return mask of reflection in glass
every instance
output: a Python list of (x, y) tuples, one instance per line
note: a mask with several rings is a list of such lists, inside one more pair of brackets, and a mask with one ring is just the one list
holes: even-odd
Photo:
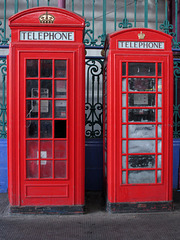
[(55, 98), (66, 98), (67, 88), (67, 81), (65, 80), (55, 80)]
[(158, 136), (159, 138), (162, 137), (162, 125), (158, 125)]
[(126, 122), (126, 110), (124, 108), (122, 111), (122, 122)]
[(161, 76), (162, 75), (161, 64), (162, 63), (158, 63), (158, 76)]
[(131, 76), (155, 76), (155, 63), (147, 63), (133, 62), (135, 63), (131, 62), (133, 63), (128, 63), (128, 75)]
[(159, 170), (157, 172), (157, 183), (161, 183), (161, 172), (163, 171)]
[(128, 158), (128, 163), (129, 168), (154, 168), (155, 166), (155, 155), (129, 155)]
[(40, 137), (43, 138), (52, 138), (52, 121), (46, 120), (41, 120), (40, 123)]
[(126, 138), (126, 125), (122, 125), (122, 138)]
[(158, 94), (158, 107), (162, 107), (162, 94)]
[(122, 142), (122, 153), (126, 153), (126, 141), (124, 139)]
[(48, 59), (44, 59), (46, 60), (41, 60), (40, 64), (41, 62), (41, 77), (52, 77), (52, 60)]
[(52, 141), (41, 141), (40, 143), (40, 147), (41, 155), (40, 157), (45, 159), (48, 158), (52, 158)]
[(29, 98), (38, 98), (38, 80), (26, 80), (26, 97)]
[(52, 80), (41, 80), (41, 98), (47, 98), (52, 97)]
[(158, 122), (162, 122), (162, 110), (160, 108), (158, 111)]
[(27, 141), (26, 144), (26, 158), (33, 159), (37, 159), (38, 157), (37, 152), (38, 154), (38, 141)]
[(129, 109), (128, 114), (128, 120), (133, 122), (154, 122), (155, 120), (155, 109)]
[(26, 118), (37, 118), (38, 116), (38, 100), (27, 100), (26, 103)]
[(126, 107), (126, 94), (122, 94), (122, 107)]
[(153, 78), (129, 78), (128, 81), (129, 91), (155, 91), (155, 79)]
[(131, 153), (155, 153), (155, 140), (129, 140), (128, 143), (128, 152)]
[(122, 156), (122, 169), (126, 169), (126, 156)]
[(152, 171), (146, 171), (142, 170), (144, 171), (129, 171), (128, 174), (128, 182), (129, 184), (142, 183), (155, 183), (155, 171), (151, 170)]
[(156, 131), (155, 133), (156, 128), (155, 125), (148, 125), (145, 124), (141, 125), (129, 125), (128, 130), (129, 134), (129, 138), (155, 138)]
[(161, 168), (162, 166), (162, 155), (158, 155), (158, 168)]
[(38, 163), (37, 159), (35, 162), (34, 160), (32, 161), (28, 160), (30, 161), (26, 161), (26, 177), (29, 178), (38, 178)]
[(41, 110), (40, 117), (43, 118), (51, 118), (52, 116), (52, 101), (50, 100), (41, 100), (41, 104), (40, 108)]
[(55, 156), (56, 160), (58, 158), (66, 158), (66, 141), (56, 141), (54, 142), (55, 146)]
[(122, 91), (126, 91), (126, 78), (123, 78), (122, 81)]
[(38, 136), (38, 121), (36, 120), (27, 120), (26, 123), (26, 137), (29, 138), (37, 138)]
[(158, 91), (161, 92), (162, 90), (162, 79), (158, 79)]
[(66, 178), (66, 161), (57, 161), (56, 159), (55, 164), (55, 178)]
[(126, 184), (126, 171), (123, 171), (122, 174), (122, 184)]
[(26, 77), (38, 77), (38, 60), (32, 59), (28, 59), (30, 60), (26, 60)]
[(51, 161), (44, 160), (40, 161), (40, 177), (43, 178), (52, 178), (52, 161)]
[(122, 76), (125, 76), (126, 74), (126, 63), (124, 61), (122, 64)]
[(161, 153), (162, 151), (162, 141), (160, 140), (158, 140), (158, 153)]
[(128, 96), (129, 106), (155, 106), (155, 94), (129, 94)]
[(66, 60), (55, 60), (55, 77), (58, 78), (66, 78)]
[(55, 118), (66, 118), (66, 101), (64, 100), (56, 100), (55, 103)]

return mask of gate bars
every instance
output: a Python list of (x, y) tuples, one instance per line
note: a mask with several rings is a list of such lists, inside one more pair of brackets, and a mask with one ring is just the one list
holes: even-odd
[[(111, 32), (123, 28), (127, 28), (143, 26), (146, 28), (151, 27), (150, 24), (152, 25), (150, 19), (152, 13), (153, 15), (154, 22), (153, 28), (164, 32), (173, 36), (172, 47), (175, 56), (174, 61), (174, 138), (180, 138), (180, 96), (178, 96), (178, 92), (180, 89), (180, 35), (180, 0), (155, 0), (151, 1), (145, 0), (116, 0), (112, 1), (100, 0), (66, 0), (66, 9), (76, 12), (86, 18), (86, 25), (84, 41), (86, 48), (96, 49), (99, 53), (104, 45), (106, 36), (106, 32), (110, 25)], [(95, 56), (86, 56), (86, 117), (86, 138), (102, 138), (102, 115), (103, 111), (102, 106), (102, 75), (103, 57), (97, 57), (98, 53), (95, 58)], [(7, 0), (2, 0), (0, 3), (0, 65), (0, 138), (6, 138), (6, 70), (6, 55), (3, 50), (8, 47), (10, 40), (9, 30), (7, 27), (7, 16), (13, 7), (11, 15), (27, 8), (39, 6), (50, 6), (59, 7), (59, 1), (55, 0), (15, 0), (7, 6)], [(143, 15), (142, 10), (138, 11), (144, 7), (144, 13)], [(143, 16), (143, 23), (139, 21)], [(101, 27), (97, 29), (100, 21)], [(164, 12), (160, 12), (164, 6)], [(164, 15), (164, 21), (160, 20)]]

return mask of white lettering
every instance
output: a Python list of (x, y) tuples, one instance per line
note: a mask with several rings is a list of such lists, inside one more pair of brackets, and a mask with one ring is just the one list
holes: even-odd
[(165, 46), (164, 42), (143, 42), (145, 41), (141, 42), (127, 41), (119, 41), (118, 44), (118, 48), (121, 49), (134, 49), (132, 48), (139, 49), (164, 49), (165, 47)]

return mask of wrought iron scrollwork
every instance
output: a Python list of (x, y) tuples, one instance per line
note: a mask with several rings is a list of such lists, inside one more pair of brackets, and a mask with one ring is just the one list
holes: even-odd
[(103, 60), (101, 59), (88, 59), (86, 62), (86, 92), (85, 114), (85, 136), (88, 138), (102, 138), (103, 130), (102, 132), (103, 124), (103, 118), (102, 120), (103, 112), (102, 91), (103, 78), (102, 73)]

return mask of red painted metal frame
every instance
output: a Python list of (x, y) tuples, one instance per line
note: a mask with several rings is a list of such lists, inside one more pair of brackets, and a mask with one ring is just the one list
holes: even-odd
[[(85, 144), (85, 112), (84, 108), (85, 100), (85, 53), (83, 41), (84, 19), (75, 14), (63, 9), (43, 7), (26, 10), (17, 14), (10, 18), (9, 22), (12, 32), (12, 41), (10, 47), (8, 66), (7, 101), (8, 109), (8, 169), (9, 185), (8, 189), (9, 195), (9, 199), (11, 206), (62, 206), (66, 205), (71, 206), (84, 205), (84, 176), (85, 162), (84, 160), (85, 152), (84, 148)], [(26, 59), (43, 59), (52, 59), (53, 63), (57, 59), (67, 60), (67, 77), (60, 80), (67, 80), (67, 94), (66, 98), (59, 98), (67, 101), (66, 125), (67, 131), (66, 139), (60, 138), (67, 141), (67, 154), (66, 159), (61, 159), (67, 161), (66, 178), (54, 178), (54, 169), (52, 178), (40, 178), (40, 169), (38, 178), (26, 178), (26, 161), (35, 159), (26, 159), (26, 100), (33, 100), (26, 97), (26, 79), (32, 79), (26, 77)], [(70, 42), (60, 41), (62, 42), (42, 41), (20, 41), (19, 36), (21, 31), (74, 31), (74, 41)], [(48, 159), (52, 161), (53, 167), (55, 161), (59, 159), (54, 159), (54, 141), (61, 139), (54, 137), (54, 126), (52, 129), (53, 136), (49, 139), (44, 138), (40, 139), (40, 132), (37, 138), (27, 139), (30, 140), (35, 140), (39, 141), (39, 156), (38, 161), (40, 164), (40, 140), (51, 140), (53, 149), (52, 158)], [(43, 24), (39, 23), (39, 16), (47, 12), (55, 16), (55, 20), (54, 24)], [(52, 88), (53, 96), (47, 100), (52, 100), (52, 117), (45, 119), (54, 121), (54, 101), (60, 99), (54, 97), (54, 81), (60, 79), (52, 77)], [(39, 114), (37, 118), (32, 119), (40, 121), (40, 104), (39, 105)], [(37, 77), (39, 89), (40, 89), (40, 76)], [(40, 103), (40, 92), (37, 99)], [(42, 98), (44, 101), (48, 98)]]
[[(106, 94), (104, 88), (104, 108), (106, 112), (104, 115), (104, 127), (106, 123), (105, 115), (107, 114), (107, 198), (109, 203), (123, 203), (172, 201), (172, 147), (173, 139), (172, 135), (173, 119), (173, 58), (171, 48), (171, 38), (170, 36), (155, 30), (145, 29), (128, 29), (107, 36), (105, 47), (106, 52), (107, 72), (107, 106), (105, 106), (105, 98)], [(156, 143), (156, 148), (154, 153), (147, 153), (142, 155), (150, 155), (154, 154), (156, 157), (156, 163), (154, 168), (128, 168), (128, 155), (137, 155), (140, 153), (128, 153), (128, 140), (146, 140), (146, 138), (134, 138), (130, 139), (128, 135), (128, 128), (129, 124), (155, 124), (156, 128), (156, 133), (155, 138), (148, 138), (148, 140), (153, 140), (157, 141), (162, 139), (162, 164), (161, 168), (158, 168), (157, 163), (157, 155), (159, 155)], [(126, 69), (126, 75), (122, 77), (122, 62), (135, 62), (139, 63), (146, 62), (158, 63), (162, 63), (162, 92), (158, 92), (157, 85), (157, 79), (161, 77), (157, 77), (157, 69), (155, 76), (151, 77), (156, 79), (156, 90), (151, 92), (149, 91), (128, 91), (128, 69)], [(133, 49), (118, 49), (118, 41), (136, 41), (165, 42), (165, 50)], [(155, 122), (147, 122), (143, 123), (139, 122), (128, 122), (128, 109), (137, 109), (140, 108), (155, 109), (156, 113), (156, 118)], [(141, 93), (150, 94), (156, 94), (156, 102), (155, 107), (135, 107), (128, 106), (128, 94), (139, 94)], [(134, 170), (156, 170), (155, 183), (144, 183), (139, 184), (135, 183), (131, 184), (128, 183), (128, 172)], [(159, 122), (157, 120), (157, 113), (158, 109), (162, 109), (162, 136), (160, 139), (157, 135), (157, 129)], [(157, 106), (158, 101), (157, 98), (159, 93), (162, 93), (162, 107)], [(122, 78), (126, 78), (126, 91), (122, 92)], [(126, 94), (126, 107), (122, 107), (122, 93)], [(122, 125), (126, 124), (126, 137), (122, 139)], [(160, 183), (157, 182), (157, 170), (161, 170), (162, 174)], [(122, 109), (126, 109), (126, 122), (122, 122)], [(122, 156), (126, 156), (126, 168), (122, 170)], [(145, 35), (145, 40), (138, 40), (138, 34), (142, 31)], [(122, 141), (126, 140), (126, 153), (122, 153)], [(122, 171), (126, 171), (126, 183), (122, 182)], [(105, 160), (105, 156), (106, 146), (105, 142), (106, 134), (104, 136), (104, 165), (106, 165)], [(138, 76), (142, 78), (146, 76)], [(104, 80), (104, 86), (106, 81)]]

